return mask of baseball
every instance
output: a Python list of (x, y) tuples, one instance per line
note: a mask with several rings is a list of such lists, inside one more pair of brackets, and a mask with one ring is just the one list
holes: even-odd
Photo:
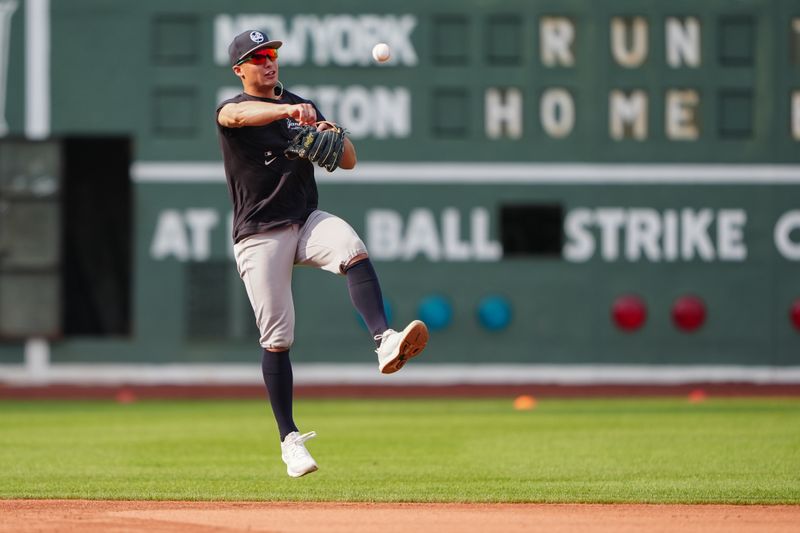
[(372, 51), (372, 55), (375, 61), (382, 63), (387, 61), (390, 57), (390, 50), (389, 46), (385, 43), (378, 43), (373, 47)]

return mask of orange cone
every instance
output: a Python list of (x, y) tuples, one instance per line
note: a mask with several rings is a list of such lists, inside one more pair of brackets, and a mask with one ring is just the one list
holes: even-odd
[(513, 406), (515, 410), (522, 411), (533, 410), (536, 406), (536, 400), (533, 396), (527, 395), (519, 395), (514, 401)]

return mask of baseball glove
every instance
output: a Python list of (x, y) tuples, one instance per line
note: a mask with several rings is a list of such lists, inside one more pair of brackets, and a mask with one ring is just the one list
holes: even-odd
[(340, 164), (344, 150), (345, 140), (347, 133), (345, 129), (334, 123), (326, 122), (330, 127), (320, 132), (315, 125), (302, 125), (297, 134), (289, 144), (284, 153), (288, 159), (305, 158), (321, 167), (325, 168), (330, 172), (334, 171)]

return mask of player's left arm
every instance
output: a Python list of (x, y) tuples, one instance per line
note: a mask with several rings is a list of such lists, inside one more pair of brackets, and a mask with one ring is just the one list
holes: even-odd
[[(339, 168), (348, 169), (352, 169), (356, 166), (357, 160), (356, 151), (354, 146), (349, 137), (345, 137), (344, 142), (344, 149), (341, 160), (338, 166)], [(318, 131), (323, 131), (332, 127), (329, 123), (322, 121), (318, 126)]]
[(353, 144), (347, 136), (344, 141), (344, 151), (342, 156), (342, 160), (340, 164), (340, 168), (348, 169), (352, 169), (356, 166), (357, 160), (355, 148)]

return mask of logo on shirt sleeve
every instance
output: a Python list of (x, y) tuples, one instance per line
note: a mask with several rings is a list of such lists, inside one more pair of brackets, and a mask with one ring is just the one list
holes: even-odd
[(291, 118), (287, 118), (285, 119), (287, 128), (291, 131), (292, 130), (296, 130), (301, 129), (302, 125)]

